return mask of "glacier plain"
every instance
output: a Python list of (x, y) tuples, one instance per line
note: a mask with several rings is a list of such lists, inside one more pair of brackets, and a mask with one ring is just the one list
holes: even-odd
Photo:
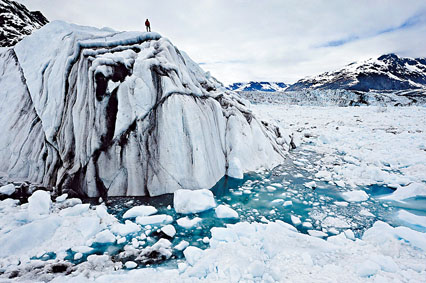
[[(158, 282), (299, 282), (303, 280), (316, 282), (423, 282), (426, 272), (426, 107), (336, 107), (298, 106), (256, 104), (250, 108), (257, 115), (294, 133), (293, 139), (297, 147), (282, 164), (271, 170), (266, 169), (246, 174), (243, 179), (222, 179), (212, 190), (216, 204), (230, 208), (238, 214), (238, 218), (219, 218), (216, 211), (207, 206), (205, 211), (176, 213), (172, 194), (151, 198), (115, 198), (108, 205), (84, 204), (79, 200), (61, 196), (51, 203), (50, 209), (46, 210), (46, 197), (37, 196), (41, 201), (31, 205), (8, 199), (0, 201), (0, 273), (1, 278), (13, 280), (52, 280), (56, 282), (135, 282), (143, 278)], [(123, 214), (137, 205), (146, 205), (134, 210), (124, 218)], [(37, 217), (29, 215), (30, 206), (36, 207)], [(138, 217), (152, 217), (138, 222)]]

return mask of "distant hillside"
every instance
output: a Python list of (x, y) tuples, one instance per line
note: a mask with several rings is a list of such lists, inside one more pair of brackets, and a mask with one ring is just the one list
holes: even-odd
[(0, 0), (0, 47), (7, 47), (15, 45), (18, 42), (24, 37), (32, 33), (33, 30), (41, 27), (49, 22), (39, 11), (30, 11), (23, 5), (14, 1), (4, 0)]
[(234, 83), (228, 86), (228, 89), (236, 91), (262, 91), (271, 92), (280, 91), (284, 91), (287, 86), (285, 83), (281, 82), (258, 82), (250, 81), (252, 82), (244, 83), (240, 82), (236, 83)]
[(308, 77), (300, 80), (287, 88), (287, 91), (294, 91), (306, 89), (340, 89), (364, 91), (377, 90), (398, 90), (419, 89), (426, 88), (426, 58), (402, 58), (394, 54), (387, 54), (375, 59), (371, 59), (362, 62), (350, 64), (340, 70), (332, 72), (328, 72), (312, 77)]

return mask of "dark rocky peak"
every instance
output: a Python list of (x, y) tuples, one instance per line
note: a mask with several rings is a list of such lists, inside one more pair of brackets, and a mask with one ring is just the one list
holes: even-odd
[(39, 11), (30, 11), (23, 5), (19, 3), (14, 1), (4, 0), (0, 0), (0, 47), (7, 47), (15, 45), (18, 42), (24, 37), (32, 33), (33, 30), (39, 28), (43, 26), (49, 22), (43, 14)]

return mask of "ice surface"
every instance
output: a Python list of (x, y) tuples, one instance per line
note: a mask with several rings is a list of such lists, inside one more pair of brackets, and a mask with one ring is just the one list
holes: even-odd
[(95, 238), (95, 242), (102, 244), (112, 243), (116, 241), (116, 239), (114, 235), (109, 230), (105, 230), (103, 231), (98, 233)]
[(347, 201), (350, 202), (359, 202), (367, 200), (369, 197), (366, 192), (359, 190), (355, 191), (350, 191), (342, 193), (342, 198)]
[(188, 217), (182, 217), (177, 220), (177, 224), (182, 227), (186, 229), (189, 229), (197, 225), (202, 219), (198, 217), (191, 219)]
[(28, 199), (28, 213), (30, 218), (32, 219), (36, 219), (44, 216), (49, 214), (50, 212), (51, 207), (52, 203), (50, 195), (48, 192), (42, 190), (38, 190), (33, 193)]
[(111, 232), (117, 235), (124, 236), (126, 236), (130, 234), (135, 233), (141, 230), (141, 227), (138, 225), (128, 220), (126, 220), (125, 223), (126, 224), (116, 223), (111, 226)]
[(397, 213), (397, 217), (402, 220), (411, 224), (418, 225), (426, 228), (426, 216), (420, 216), (410, 213), (405, 210), (401, 210)]
[(139, 216), (148, 216), (157, 213), (157, 209), (156, 208), (152, 206), (148, 206), (142, 205), (143, 206), (139, 206), (133, 207), (124, 213), (123, 218), (135, 218)]
[(172, 238), (173, 237), (175, 236), (176, 232), (176, 230), (173, 225), (169, 224), (161, 228), (161, 231), (168, 236)]
[(383, 197), (383, 199), (399, 201), (414, 197), (421, 196), (425, 197), (426, 195), (426, 184), (420, 183), (412, 183), (408, 185), (407, 186), (398, 188), (395, 192), (388, 196)]
[(201, 212), (216, 207), (216, 203), (214, 199), (213, 193), (209, 190), (204, 189), (193, 191), (180, 189), (182, 190), (177, 190), (174, 194), (174, 198), (173, 202), (174, 204), (174, 208), (177, 213), (188, 214)]
[(215, 208), (215, 210), (216, 216), (219, 218), (233, 218), (238, 219), (238, 214), (236, 211), (229, 207), (224, 205), (220, 205)]
[(78, 204), (74, 206), (73, 206), (60, 211), (60, 216), (77, 216), (82, 214), (88, 211), (90, 204)]
[(0, 189), (0, 194), (7, 195), (12, 195), (15, 191), (15, 186), (13, 184), (9, 184), (7, 185), (1, 186)]
[(163, 214), (159, 215), (145, 216), (138, 216), (136, 219), (136, 223), (140, 224), (141, 225), (162, 224), (167, 224), (172, 222), (173, 220), (173, 218), (171, 216)]

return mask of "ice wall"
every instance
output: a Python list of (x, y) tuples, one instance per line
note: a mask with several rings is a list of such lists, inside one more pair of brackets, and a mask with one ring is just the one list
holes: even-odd
[(23, 181), (45, 187), (56, 187), (59, 193), (68, 192), (83, 196), (151, 196), (169, 193), (181, 188), (190, 189), (210, 188), (223, 176), (241, 177), (242, 173), (263, 167), (270, 168), (281, 162), (288, 147), (288, 136), (275, 126), (262, 122), (252, 115), (246, 102), (236, 97), (167, 40), (156, 33), (124, 32), (79, 26), (61, 22), (52, 22), (23, 40), (13, 48), (0, 54), (0, 132), (0, 182)]

